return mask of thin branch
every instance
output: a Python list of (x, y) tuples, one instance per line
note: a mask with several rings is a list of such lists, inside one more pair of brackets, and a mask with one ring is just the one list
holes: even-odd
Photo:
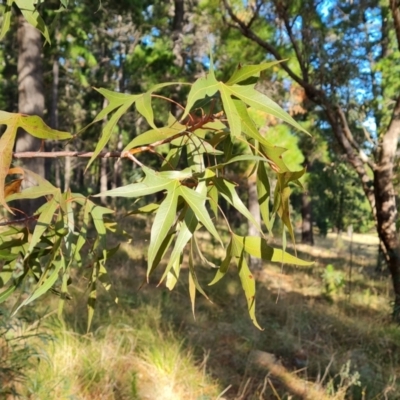
[(259, 1), (256, 6), (255, 6), (253, 11), (253, 15), (247, 25), (247, 28), (250, 29), (252, 25), (258, 16), (260, 10), (263, 4), (263, 2), (261, 1)]
[(376, 166), (366, 155), (364, 151), (363, 151), (355, 140), (353, 135), (350, 129), (345, 115), (344, 114), (342, 109), (338, 105), (337, 109), (337, 113), (339, 117), (343, 130), (344, 133), (347, 139), (351, 145), (357, 152), (358, 153), (361, 160), (365, 163), (373, 170), (375, 170)]
[(302, 76), (304, 80), (304, 81), (308, 82), (308, 72), (306, 67), (302, 56), (297, 42), (296, 39), (293, 34), (292, 26), (290, 25), (286, 10), (283, 10), (283, 12), (282, 17), (291, 43), (295, 52), (297, 60), (298, 60), (300, 68), (302, 72)]
[(368, 142), (370, 143), (374, 146), (376, 146), (376, 142), (373, 140), (371, 135), (364, 125), (361, 123), (362, 128), (365, 136)]
[(19, 219), (3, 221), (4, 222), (0, 222), (0, 226), (6, 226), (18, 224), (23, 224), (30, 221), (35, 220), (38, 218), (38, 215), (32, 215), (34, 216), (29, 216)]
[[(153, 153), (155, 147), (168, 143), (176, 139), (187, 135), (201, 128), (209, 122), (214, 120), (215, 118), (213, 114), (213, 102), (209, 113), (191, 125), (186, 127), (188, 128), (168, 138), (160, 140), (146, 146), (137, 147), (126, 151), (118, 151), (102, 152), (98, 154), (96, 158), (129, 158), (137, 164), (141, 166), (143, 164), (137, 160), (133, 155), (148, 151)], [(51, 152), (42, 152), (23, 152), (13, 153), (12, 156), (14, 159), (35, 158), (50, 158), (67, 157), (90, 158), (94, 155), (94, 152), (65, 151)]]
[(396, 34), (398, 48), (400, 51), (400, 5), (398, 0), (390, 0), (390, 7), (392, 14), (394, 23), (394, 27)]
[(308, 97), (312, 100), (318, 99), (320, 103), (324, 104), (328, 103), (324, 92), (300, 77), (289, 67), (287, 63), (274, 46), (273, 46), (268, 42), (262, 39), (250, 29), (246, 25), (243, 21), (241, 21), (233, 11), (227, 0), (222, 0), (225, 7), (232, 20), (237, 24), (235, 25), (230, 24), (230, 26), (240, 30), (242, 34), (262, 47), (268, 51), (275, 59), (279, 61), (283, 61), (280, 65), (288, 74), (291, 78), (304, 88)]

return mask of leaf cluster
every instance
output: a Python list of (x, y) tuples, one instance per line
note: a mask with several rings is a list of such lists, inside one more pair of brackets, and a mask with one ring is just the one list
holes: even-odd
[[(117, 229), (103, 218), (114, 211), (96, 204), (96, 197), (121, 197), (145, 200), (145, 207), (137, 207), (133, 201), (129, 213), (154, 214), (147, 257), (147, 277), (150, 277), (163, 260), (167, 260), (161, 279), (171, 291), (177, 283), (182, 266), (188, 264), (190, 297), (194, 312), (196, 292), (206, 296), (197, 276), (197, 260), (216, 270), (212, 285), (225, 275), (231, 263), (236, 264), (247, 302), (249, 314), (254, 324), (259, 327), (255, 314), (255, 279), (246, 261), (249, 255), (268, 261), (304, 265), (309, 263), (278, 249), (268, 246), (264, 225), (270, 233), (276, 217), (280, 219), (294, 242), (294, 233), (290, 218), (289, 198), (292, 184), (299, 186), (304, 170), (291, 171), (281, 157), (285, 149), (274, 145), (260, 132), (250, 110), (261, 111), (287, 123), (299, 131), (306, 131), (275, 102), (255, 89), (255, 84), (261, 72), (275, 66), (277, 62), (239, 66), (225, 83), (216, 78), (212, 58), (209, 72), (191, 85), (185, 106), (180, 105), (181, 115), (170, 115), (166, 122), (155, 121), (153, 100), (164, 87), (182, 84), (171, 82), (155, 85), (144, 93), (128, 94), (102, 89), (96, 89), (107, 101), (107, 105), (95, 118), (92, 124), (102, 122), (104, 127), (87, 167), (97, 159), (109, 144), (121, 117), (133, 107), (147, 122), (149, 129), (137, 136), (127, 144), (118, 156), (133, 163), (143, 171), (143, 177), (132, 183), (88, 198), (78, 193), (63, 192), (48, 181), (32, 172), (13, 166), (13, 150), (17, 128), (22, 128), (30, 134), (44, 140), (72, 140), (77, 136), (51, 129), (38, 117), (0, 112), (0, 123), (8, 127), (0, 139), (0, 204), (6, 211), (13, 212), (10, 201), (43, 197), (47, 200), (29, 219), (36, 219), (33, 230), (10, 223), (9, 228), (0, 234), (0, 259), (2, 263), (0, 274), (0, 301), (5, 301), (31, 277), (35, 282), (29, 296), (16, 302), (14, 312), (50, 291), (60, 296), (60, 313), (65, 301), (69, 297), (68, 288), (72, 276), (71, 268), (85, 266), (90, 273), (88, 279), (88, 293), (89, 327), (92, 319), (99, 284), (109, 291), (110, 286), (105, 263), (118, 248), (107, 248), (106, 233)], [(258, 223), (238, 194), (237, 183), (225, 172), (228, 165), (242, 163), (251, 166), (251, 174), (255, 174), (263, 227)], [(232, 207), (258, 229), (259, 237), (241, 236), (235, 233), (221, 206), (221, 199)], [(198, 242), (199, 232), (206, 230), (226, 254), (218, 265), (211, 263), (203, 253)], [(140, 155), (146, 152), (155, 154), (160, 162), (151, 168), (141, 161)], [(229, 241), (225, 244), (218, 228), (224, 225), (229, 234)], [(272, 193), (267, 171), (276, 175), (276, 185)], [(33, 186), (21, 190), (24, 179), (33, 182)], [(6, 182), (12, 175), (18, 175), (18, 179)], [(241, 149), (237, 155), (231, 149)]]

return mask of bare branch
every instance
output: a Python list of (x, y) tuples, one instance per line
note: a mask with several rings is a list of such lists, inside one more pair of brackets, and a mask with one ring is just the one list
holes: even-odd
[(227, 0), (222, 0), (225, 7), (229, 15), (236, 25), (229, 25), (240, 30), (244, 36), (248, 38), (256, 43), (265, 49), (278, 61), (282, 61), (281, 66), (288, 74), (291, 78), (304, 88), (309, 99), (314, 101), (318, 100), (319, 103), (326, 104), (327, 100), (324, 92), (320, 90), (316, 87), (300, 77), (289, 67), (287, 63), (275, 47), (268, 42), (262, 39), (256, 34), (242, 21), (241, 21), (233, 11)]
[(374, 146), (376, 146), (376, 142), (373, 140), (371, 135), (367, 129), (366, 129), (364, 125), (361, 124), (364, 134), (368, 142), (372, 144)]
[(250, 29), (252, 25), (258, 16), (260, 10), (263, 4), (262, 0), (261, 2), (260, 0), (254, 8), (253, 15), (249, 22), (248, 21), (247, 28)]
[(337, 113), (339, 117), (343, 130), (343, 132), (351, 145), (358, 153), (361, 160), (368, 165), (373, 171), (376, 167), (376, 166), (367, 156), (364, 151), (360, 148), (359, 144), (355, 141), (354, 137), (348, 125), (347, 119), (343, 112), (343, 110), (339, 107), (337, 107)]
[(32, 216), (28, 216), (23, 218), (11, 220), (7, 220), (2, 222), (0, 222), (0, 226), (6, 226), (20, 224), (25, 224), (30, 221), (38, 219), (38, 215), (34, 215)]
[(398, 0), (390, 0), (390, 8), (392, 13), (396, 35), (398, 46), (399, 51), (400, 49), (400, 4)]
[(308, 82), (308, 71), (306, 67), (297, 42), (293, 34), (292, 25), (291, 25), (287, 14), (286, 9), (283, 9), (281, 17), (282, 17), (286, 28), (287, 33), (296, 55), (297, 60), (298, 60), (304, 81)]

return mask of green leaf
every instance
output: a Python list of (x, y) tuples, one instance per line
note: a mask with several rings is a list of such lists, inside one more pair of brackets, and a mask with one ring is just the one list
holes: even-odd
[(76, 244), (74, 255), (74, 259), (80, 263), (81, 259), (80, 252), (84, 244), (85, 244), (88, 230), (89, 222), (89, 214), (93, 204), (90, 200), (86, 199), (85, 198), (85, 202), (83, 205), (84, 209), (82, 225), (79, 234)]
[(40, 139), (59, 140), (68, 140), (73, 138), (73, 135), (67, 132), (63, 131), (59, 131), (51, 128), (38, 116), (31, 116), (20, 114), (19, 126), (33, 136)]
[(231, 260), (233, 256), (232, 250), (233, 246), (233, 240), (232, 236), (230, 242), (228, 245), (226, 251), (226, 255), (224, 259), (221, 264), (221, 265), (214, 278), (209, 284), (209, 286), (213, 285), (219, 281), (225, 275), (228, 270)]
[(313, 262), (305, 261), (293, 256), (288, 253), (278, 249), (268, 246), (266, 242), (263, 238), (250, 236), (243, 237), (235, 235), (234, 234), (236, 243), (240, 243), (244, 250), (246, 252), (255, 257), (262, 259), (266, 261), (279, 262), (284, 262), (284, 263), (302, 266), (309, 266), (314, 264)]
[(155, 257), (164, 239), (167, 235), (176, 217), (176, 212), (178, 195), (176, 190), (179, 184), (177, 181), (172, 188), (170, 188), (166, 197), (160, 205), (155, 217), (151, 231), (150, 242), (148, 253), (148, 267), (147, 276), (149, 276), (152, 270)]
[(155, 255), (149, 272), (148, 271), (148, 275), (149, 277), (156, 268), (164, 257), (171, 244), (176, 232), (172, 227), (164, 238), (161, 244), (159, 249)]
[(97, 232), (100, 236), (102, 236), (106, 235), (106, 227), (104, 221), (104, 215), (114, 213), (114, 211), (105, 207), (101, 207), (93, 203), (91, 205), (90, 213), (92, 217), (95, 228)]
[(52, 195), (55, 199), (59, 199), (61, 194), (60, 190), (54, 186), (48, 181), (39, 175), (29, 170), (24, 169), (24, 179), (32, 184), (35, 183), (35, 186), (31, 186), (18, 193), (15, 193), (9, 196), (7, 196), (6, 201), (9, 202), (15, 200), (31, 199), (35, 199), (41, 197), (48, 196)]
[(13, 293), (17, 288), (18, 286), (15, 282), (14, 284), (5, 289), (4, 291), (0, 292), (0, 304), (6, 301)]
[[(100, 260), (99, 265), (98, 274), (97, 278), (101, 283), (105, 290), (111, 295), (111, 291), (112, 285), (108, 272), (104, 265), (106, 260), (107, 259), (113, 255), (118, 249), (119, 245), (114, 248), (110, 250), (104, 250), (105, 255), (104, 259)], [(113, 295), (113, 300), (117, 305), (119, 300), (117, 296)]]
[(188, 96), (187, 104), (184, 112), (181, 118), (182, 121), (187, 117), (196, 101), (205, 98), (206, 96), (211, 97), (216, 93), (218, 89), (219, 83), (215, 78), (214, 73), (210, 72), (204, 77), (200, 78), (193, 84)]
[(237, 162), (268, 162), (268, 160), (264, 157), (248, 154), (244, 155), (242, 155), (231, 157), (228, 161), (214, 165), (208, 168), (212, 170), (222, 168), (227, 165)]
[(50, 201), (41, 208), (41, 213), (38, 219), (32, 236), (30, 240), (28, 251), (25, 255), (24, 260), (28, 258), (32, 252), (34, 248), (39, 242), (42, 236), (49, 226), (59, 205), (53, 197)]
[(130, 184), (119, 188), (110, 190), (94, 196), (94, 197), (98, 197), (103, 195), (113, 197), (126, 197), (131, 198), (140, 197), (152, 194), (168, 189), (171, 185), (172, 180), (165, 177), (147, 167), (143, 167), (143, 172), (145, 173), (145, 177), (143, 181), (139, 183)]
[(267, 63), (263, 63), (256, 65), (247, 65), (238, 67), (237, 69), (231, 77), (225, 84), (228, 85), (233, 85), (237, 83), (242, 82), (252, 77), (258, 76), (261, 71), (268, 69), (280, 63), (284, 60), (279, 61), (275, 61)]
[(199, 193), (184, 186), (179, 186), (179, 193), (184, 199), (188, 204), (193, 211), (196, 217), (214, 237), (217, 240), (223, 245), (222, 241), (213, 223), (205, 206), (206, 196)]
[[(175, 274), (177, 277), (176, 271), (180, 264), (176, 265), (177, 261), (180, 259), (185, 247), (191, 238), (197, 226), (198, 221), (192, 210), (188, 209), (185, 214), (184, 221), (180, 225), (179, 232), (172, 252), (169, 258), (169, 261), (162, 277), (159, 284), (161, 283), (170, 272), (171, 268), (175, 270)], [(172, 289), (168, 285), (167, 286), (171, 291)]]
[(144, 117), (150, 126), (156, 130), (157, 130), (157, 128), (154, 123), (154, 115), (151, 103), (151, 92), (145, 92), (136, 102), (136, 108), (139, 113)]
[(88, 126), (83, 129), (85, 129), (95, 123), (101, 121), (111, 112), (125, 104), (133, 101), (141, 95), (133, 95), (122, 93), (116, 92), (102, 88), (98, 89), (99, 88), (93, 88), (98, 92), (106, 98), (108, 102), (107, 106), (100, 111), (92, 122)]
[(270, 197), (271, 197), (269, 180), (265, 166), (265, 164), (260, 162), (257, 168), (257, 178), (256, 182), (258, 201), (260, 208), (260, 212), (263, 220), (269, 232), (272, 236), (272, 230), (273, 220), (270, 216)]
[(8, 31), (10, 27), (11, 18), (12, 10), (12, 6), (13, 0), (7, 0), (7, 4), (3, 6), (4, 8), (2, 25), (0, 33), (0, 40), (2, 40)]
[(107, 122), (104, 127), (99, 141), (98, 141), (95, 149), (92, 156), (89, 161), (86, 170), (87, 170), (92, 163), (97, 157), (107, 144), (109, 141), (113, 132), (114, 128), (123, 114), (125, 114), (127, 110), (131, 107), (138, 97), (138, 95), (133, 96), (129, 96), (128, 101), (120, 106), (112, 116)]
[(255, 314), (255, 306), (256, 302), (255, 297), (256, 290), (255, 285), (255, 279), (248, 266), (246, 259), (243, 254), (238, 261), (238, 266), (239, 276), (246, 298), (248, 309), (249, 314), (251, 319), (253, 323), (258, 329), (263, 330), (258, 323)]
[(217, 217), (218, 219), (218, 193), (219, 195), (217, 188), (213, 185), (211, 185), (208, 192), (209, 201), (210, 207), (216, 219)]
[(276, 103), (269, 98), (265, 95), (261, 93), (254, 89), (254, 85), (244, 86), (240, 86), (236, 85), (234, 86), (225, 86), (225, 90), (229, 92), (231, 95), (235, 96), (240, 99), (248, 105), (258, 110), (263, 111), (280, 119), (288, 123), (297, 129), (305, 133), (310, 134), (300, 125), (286, 112)]
[(214, 184), (219, 192), (219, 194), (225, 198), (228, 202), (230, 204), (234, 207), (254, 225), (261, 234), (262, 234), (261, 228), (253, 216), (247, 208), (239, 197), (235, 189), (235, 184), (225, 179), (216, 177), (213, 180)]
[(242, 129), (241, 126), (241, 119), (238, 113), (234, 102), (231, 97), (231, 93), (226, 90), (225, 91), (225, 87), (221, 82), (220, 87), (221, 97), (225, 113), (228, 120), (230, 130), (232, 137), (240, 137)]
[(272, 144), (263, 137), (259, 132), (254, 122), (251, 118), (248, 112), (246, 105), (240, 100), (235, 99), (234, 102), (242, 123), (242, 129), (245, 134), (249, 137), (257, 141), (262, 145), (262, 149), (265, 156), (274, 163), (275, 169), (280, 172), (284, 172), (289, 171), (288, 167), (284, 163), (281, 155), (287, 150), (283, 148), (276, 146)]
[[(47, 267), (45, 272), (42, 275), (35, 289), (30, 296), (23, 301), (15, 310), (13, 313), (14, 316), (18, 311), (22, 307), (27, 305), (49, 291), (53, 286), (57, 280), (59, 276), (59, 272), (61, 269), (65, 269), (65, 260), (61, 253), (59, 260), (52, 260), (52, 266), (54, 266), (53, 270), (48, 278), (46, 278), (48, 270), (51, 268)], [(55, 254), (54, 250), (52, 254)]]
[(36, 6), (36, 2), (31, 0), (14, 0), (14, 1), (27, 21), (42, 33), (48, 43), (51, 44), (50, 36), (49, 31), (38, 11)]
[(205, 292), (200, 285), (196, 274), (194, 265), (193, 248), (197, 248), (197, 245), (193, 246), (194, 240), (195, 240), (195, 236), (193, 236), (191, 242), (191, 246), (189, 254), (189, 270), (190, 274), (192, 277), (194, 284), (196, 288), (205, 298), (211, 302), (211, 301)]
[(172, 268), (167, 274), (166, 286), (169, 290), (173, 290), (177, 282), (178, 282), (180, 269), (181, 261), (181, 254), (180, 254), (177, 259), (176, 258), (172, 264)]
[(97, 261), (94, 266), (93, 266), (91, 279), (89, 289), (89, 294), (87, 304), (88, 313), (87, 332), (89, 332), (92, 323), (97, 297), (97, 278), (99, 266), (99, 262), (97, 259)]
[(182, 129), (179, 125), (174, 125), (170, 127), (164, 127), (150, 130), (143, 133), (134, 138), (124, 149), (123, 151), (127, 151), (133, 148), (147, 145), (166, 140), (182, 134), (185, 132), (186, 128)]

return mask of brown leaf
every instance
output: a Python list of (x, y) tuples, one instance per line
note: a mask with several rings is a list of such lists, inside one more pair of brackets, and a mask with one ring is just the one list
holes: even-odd
[(17, 193), (19, 193), (21, 190), (21, 186), (23, 179), (17, 179), (10, 182), (5, 185), (4, 193), (4, 197), (6, 198), (10, 195)]

